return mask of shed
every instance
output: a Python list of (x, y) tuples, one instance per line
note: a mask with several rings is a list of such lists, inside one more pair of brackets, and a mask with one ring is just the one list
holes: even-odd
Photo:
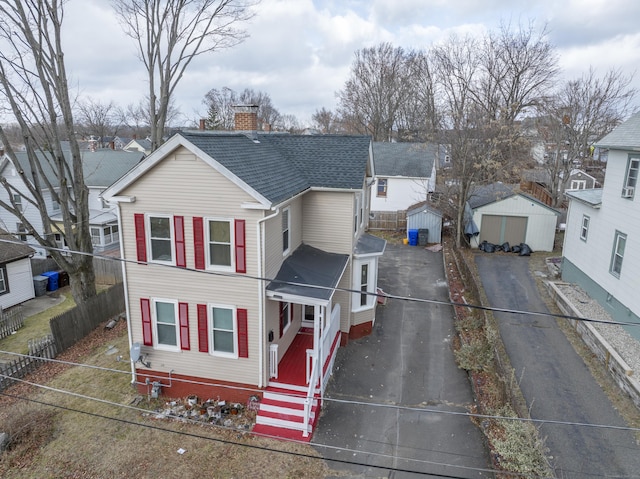
[(484, 240), (494, 244), (501, 244), (505, 242), (512, 244), (526, 243), (535, 251), (553, 251), (557, 219), (560, 213), (536, 199), (521, 192), (517, 192), (511, 187), (502, 183), (495, 184), (478, 187), (473, 191), (468, 200), (469, 205), (473, 213), (473, 219), (480, 231), (479, 235), (472, 238), (472, 244), (476, 246)]
[(35, 293), (30, 258), (35, 252), (32, 248), (20, 242), (17, 238), (3, 230), (0, 230), (0, 307), (3, 309), (19, 304), (35, 297)]
[(415, 230), (428, 229), (428, 243), (441, 243), (442, 227), (442, 220), (443, 214), (429, 205), (428, 202), (420, 202), (409, 207), (407, 211), (407, 231), (416, 229)]

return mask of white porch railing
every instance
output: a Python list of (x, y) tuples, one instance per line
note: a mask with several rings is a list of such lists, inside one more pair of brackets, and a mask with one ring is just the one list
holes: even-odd
[(270, 377), (277, 379), (278, 375), (278, 344), (270, 344), (269, 351), (269, 365)]
[(308, 377), (309, 383), (306, 397), (304, 401), (304, 425), (303, 436), (308, 438), (310, 431), (310, 422), (312, 406), (315, 396), (315, 389), (319, 378), (321, 367), (319, 363), (317, 355), (314, 350), (307, 350), (307, 356), (311, 351), (311, 373)]
[(322, 364), (324, 365), (327, 359), (331, 353), (331, 347), (333, 343), (334, 339), (340, 328), (340, 304), (335, 304), (331, 312), (331, 316), (329, 326), (323, 333), (322, 342), (323, 340), (323, 359)]

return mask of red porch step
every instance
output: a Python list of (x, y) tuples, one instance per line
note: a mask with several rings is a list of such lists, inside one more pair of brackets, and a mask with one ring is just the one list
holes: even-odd
[[(317, 422), (318, 414), (319, 399), (316, 397), (313, 402), (308, 427), (304, 423), (304, 406), (305, 396), (299, 391), (281, 388), (268, 387), (264, 393), (256, 419), (256, 424), (253, 429), (253, 433), (287, 440), (310, 441), (313, 428)], [(306, 438), (302, 432), (309, 427), (309, 434)]]

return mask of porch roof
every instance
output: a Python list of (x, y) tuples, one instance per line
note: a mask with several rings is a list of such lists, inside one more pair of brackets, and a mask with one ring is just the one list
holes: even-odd
[(302, 243), (283, 263), (275, 278), (266, 287), (267, 293), (270, 297), (287, 296), (305, 297), (317, 301), (329, 301), (343, 274), (349, 259), (349, 255), (326, 252)]
[(353, 253), (357, 256), (378, 256), (383, 254), (386, 246), (386, 240), (366, 233), (361, 235), (357, 242)]

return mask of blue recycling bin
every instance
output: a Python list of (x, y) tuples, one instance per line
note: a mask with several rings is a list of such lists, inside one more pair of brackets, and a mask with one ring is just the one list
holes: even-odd
[(418, 229), (411, 229), (409, 230), (408, 231), (408, 239), (409, 245), (413, 246), (417, 246), (418, 245), (419, 231)]
[(59, 273), (56, 271), (48, 271), (50, 272), (45, 272), (40, 275), (48, 278), (47, 288), (47, 291), (54, 291), (58, 289)]

